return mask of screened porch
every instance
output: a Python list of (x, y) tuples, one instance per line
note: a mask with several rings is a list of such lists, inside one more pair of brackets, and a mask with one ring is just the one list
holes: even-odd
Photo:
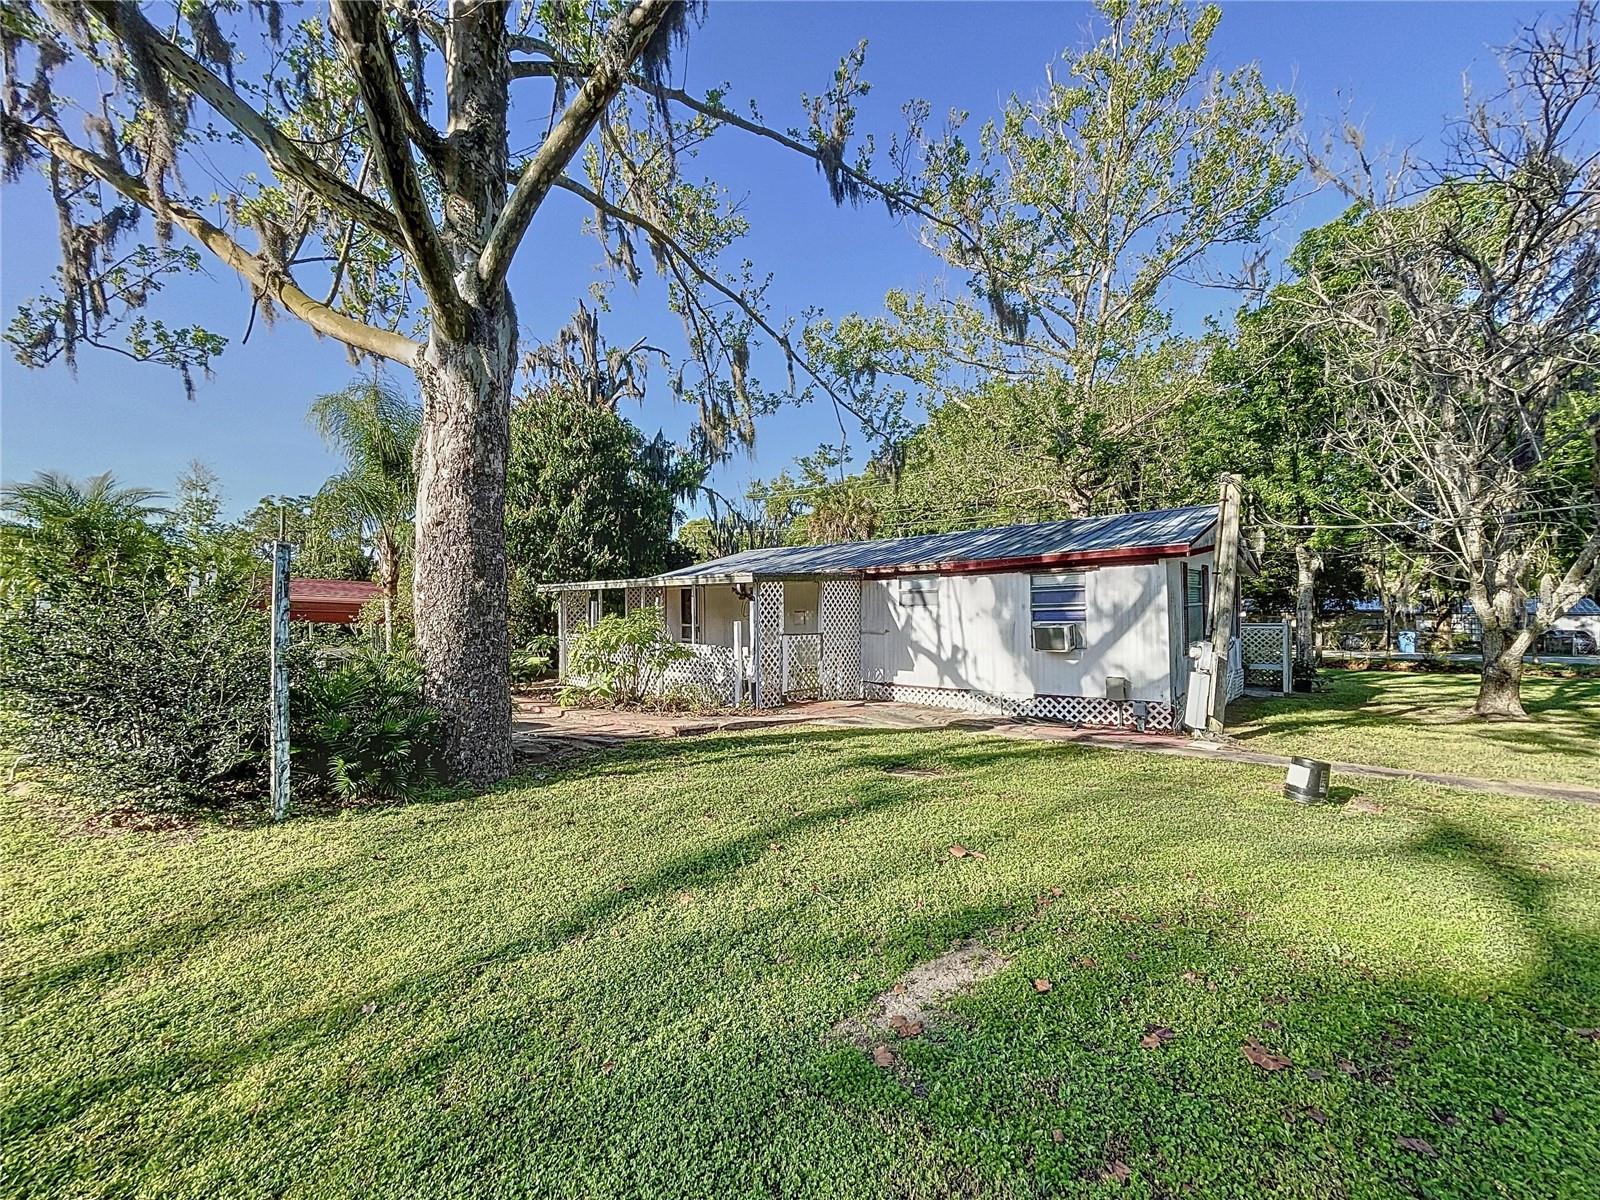
[(767, 707), (798, 700), (822, 698), (860, 697), (860, 583), (858, 579), (696, 577), (691, 569), (668, 576), (549, 585), (540, 589), (557, 596), (559, 671), (567, 679), (572, 640), (605, 615), (648, 608), (658, 612), (665, 636), (689, 649), (692, 657), (669, 666), (660, 684), (662, 692), (686, 694), (707, 703)]

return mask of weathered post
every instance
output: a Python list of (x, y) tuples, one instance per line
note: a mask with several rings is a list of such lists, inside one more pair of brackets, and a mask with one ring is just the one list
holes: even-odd
[(271, 598), (270, 783), (273, 820), (280, 821), (286, 816), (289, 800), (290, 778), (289, 692), (288, 657), (290, 599), (289, 595), (291, 545), (284, 540), (280, 528), (280, 537), (270, 545), (273, 569)]
[(1221, 478), (1218, 530), (1215, 553), (1216, 561), (1212, 641), (1216, 658), (1210, 714), (1207, 725), (1211, 732), (1223, 731), (1228, 694), (1233, 628), (1237, 610), (1242, 492), (1239, 476), (1225, 473)]
[(732, 627), (732, 648), (733, 660), (732, 701), (735, 706), (744, 704), (745, 688), (744, 655), (744, 622), (734, 621)]

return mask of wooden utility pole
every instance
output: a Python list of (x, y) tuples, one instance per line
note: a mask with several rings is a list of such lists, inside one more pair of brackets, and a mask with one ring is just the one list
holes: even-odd
[(286, 816), (289, 801), (290, 781), (289, 688), (288, 661), (290, 598), (290, 565), (291, 545), (284, 538), (283, 518), (281, 512), (279, 537), (270, 547), (273, 568), (271, 597), (270, 784), (273, 820), (280, 821)]
[(1237, 475), (1223, 474), (1220, 481), (1219, 516), (1215, 555), (1212, 644), (1216, 655), (1208, 730), (1219, 733), (1223, 731), (1228, 697), (1230, 655), (1234, 623), (1237, 615), (1242, 498), (1241, 480)]

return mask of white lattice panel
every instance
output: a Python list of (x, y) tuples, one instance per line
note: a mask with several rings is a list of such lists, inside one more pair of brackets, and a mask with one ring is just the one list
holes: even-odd
[(1246, 623), (1241, 626), (1241, 638), (1246, 666), (1279, 666), (1285, 657), (1288, 626), (1283, 623)]
[(756, 620), (759, 626), (759, 661), (756, 665), (760, 682), (760, 706), (775, 707), (782, 705), (782, 638), (784, 595), (782, 582), (769, 582), (756, 584)]
[(1245, 673), (1244, 658), (1240, 639), (1231, 639), (1229, 643), (1229, 656), (1227, 682), (1227, 701), (1231, 702), (1244, 694), (1245, 686)]
[(691, 657), (667, 667), (655, 690), (664, 695), (681, 695), (707, 705), (731, 705), (734, 701), (734, 654), (730, 647), (694, 644), (685, 646), (691, 653)]
[(786, 635), (782, 637), (782, 693), (785, 701), (817, 698), (819, 694), (821, 650), (821, 636), (814, 634)]
[(638, 586), (629, 586), (624, 589), (624, 612), (631, 613), (641, 606), (642, 587)]
[(863, 685), (865, 697), (980, 714), (1062, 722), (1076, 725), (1115, 728), (1137, 728), (1142, 709), (1145, 730), (1172, 730), (1175, 726), (1175, 711), (1170, 704), (1142, 701), (1124, 702), (1107, 700), (1103, 698), (1044, 695), (1029, 697), (1011, 697), (971, 690), (947, 689), (869, 682)]
[(665, 630), (667, 626), (666, 615), (664, 609), (664, 588), (652, 585), (647, 585), (639, 588), (639, 603), (641, 607), (655, 607), (658, 611), (660, 628)]
[(581, 631), (587, 627), (589, 612), (589, 593), (581, 591), (564, 591), (559, 594), (558, 602), (560, 610), (558, 657), (558, 675), (564, 678), (567, 673), (568, 656), (572, 642)]
[(857, 698), (861, 695), (862, 677), (862, 660), (861, 617), (862, 593), (860, 580), (824, 580), (819, 589), (819, 627), (821, 635), (821, 657), (819, 665), (819, 693), (824, 698)]
[(1263, 686), (1286, 692), (1292, 688), (1292, 666), (1287, 674), (1284, 665), (1290, 661), (1290, 626), (1285, 622), (1270, 623), (1246, 623), (1241, 626), (1242, 652), (1245, 684)]

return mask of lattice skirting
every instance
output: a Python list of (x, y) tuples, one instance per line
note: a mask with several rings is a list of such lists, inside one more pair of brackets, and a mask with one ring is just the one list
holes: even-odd
[(1144, 711), (1144, 728), (1153, 731), (1169, 731), (1175, 728), (1176, 714), (1172, 704), (1143, 701), (1121, 702), (1102, 698), (1046, 695), (1027, 697), (1006, 696), (978, 691), (871, 682), (866, 682), (863, 689), (865, 697), (980, 714), (1057, 721), (1079, 725), (1119, 728), (1139, 728), (1139, 709)]

